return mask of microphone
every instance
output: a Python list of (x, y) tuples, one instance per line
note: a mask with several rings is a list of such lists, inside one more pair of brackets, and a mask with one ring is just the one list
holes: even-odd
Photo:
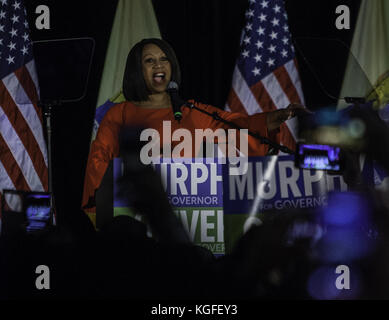
[(175, 120), (179, 121), (182, 119), (182, 115), (181, 108), (187, 102), (180, 98), (180, 97), (178, 93), (178, 85), (175, 81), (170, 81), (167, 88), (167, 92), (169, 93), (171, 100), (173, 112), (175, 119)]

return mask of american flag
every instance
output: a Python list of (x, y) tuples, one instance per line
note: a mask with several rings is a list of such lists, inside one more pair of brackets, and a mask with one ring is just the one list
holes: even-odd
[[(249, 0), (249, 7), (246, 13), (246, 23), (241, 35), (241, 50), (234, 71), (231, 90), (227, 102), (226, 109), (230, 111), (239, 112), (250, 115), (261, 112), (269, 111), (287, 107), (291, 103), (304, 103), (304, 99), (297, 69), (294, 50), (291, 41), (286, 12), (283, 0)], [(281, 126), (280, 135), (280, 143), (294, 150), (296, 141), (296, 119), (291, 119)]]
[[(32, 51), (32, 45), (29, 35), (29, 30), (26, 11), (21, 0), (0, 0), (0, 127), (0, 192), (4, 189), (31, 191), (47, 191), (48, 185), (47, 152), (42, 127), (42, 114), (37, 104), (39, 97), (39, 86)], [(15, 206), (19, 205), (16, 199), (6, 199), (6, 207), (16, 210)]]

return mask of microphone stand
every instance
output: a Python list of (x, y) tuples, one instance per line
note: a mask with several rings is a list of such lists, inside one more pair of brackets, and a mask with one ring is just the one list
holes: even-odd
[[(241, 130), (241, 129), (245, 129), (230, 121), (226, 120), (219, 116), (218, 112), (215, 112), (211, 113), (204, 110), (186, 101), (183, 105), (191, 109), (194, 109), (207, 115), (211, 117), (215, 120), (224, 123), (233, 128)], [(266, 144), (277, 150), (281, 151), (287, 154), (292, 154), (294, 156), (295, 152), (285, 146), (283, 146), (274, 142), (269, 139), (258, 134), (250, 131), (248, 129), (248, 134), (253, 137), (259, 140), (262, 144)]]
[(46, 124), (47, 136), (47, 145), (48, 167), (48, 191), (50, 194), (50, 205), (51, 223), (53, 223), (55, 209), (55, 205), (53, 187), (52, 164), (52, 132), (51, 119), (53, 106), (54, 107), (63, 105), (61, 101), (39, 101), (38, 104), (43, 110), (45, 120)]

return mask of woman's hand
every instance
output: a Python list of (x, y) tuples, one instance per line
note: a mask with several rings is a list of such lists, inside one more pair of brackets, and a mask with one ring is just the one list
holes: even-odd
[(269, 131), (279, 128), (280, 125), (284, 122), (291, 119), (296, 116), (303, 115), (308, 115), (313, 113), (310, 111), (302, 105), (293, 103), (286, 108), (273, 111), (267, 113), (267, 126)]

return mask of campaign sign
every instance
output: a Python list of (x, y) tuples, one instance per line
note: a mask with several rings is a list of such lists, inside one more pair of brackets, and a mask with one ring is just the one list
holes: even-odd
[[(237, 240), (253, 222), (259, 222), (265, 213), (271, 214), (272, 210), (295, 209), (313, 209), (326, 205), (328, 191), (347, 191), (347, 186), (342, 177), (338, 175), (329, 175), (326, 171), (316, 170), (304, 170), (294, 167), (294, 156), (275, 156), (271, 157), (262, 157), (248, 158), (246, 174), (240, 175), (231, 175), (229, 164), (223, 165), (212, 159), (191, 159), (191, 163), (176, 163), (171, 159), (154, 165), (155, 169), (160, 175), (164, 186), (175, 213), (188, 233), (193, 242), (207, 248), (217, 255), (223, 254), (230, 251)], [(117, 180), (122, 174), (122, 160), (118, 157), (114, 162), (114, 215), (128, 214), (140, 220), (140, 218), (128, 208), (124, 202), (116, 196), (117, 190)], [(371, 171), (364, 161), (360, 161), (364, 175)]]
[(224, 214), (225, 240), (226, 252), (230, 252), (237, 240), (252, 223), (260, 223), (263, 214), (276, 210), (291, 209), (312, 209), (326, 205), (328, 191), (347, 191), (347, 186), (342, 177), (338, 175), (331, 175), (321, 170), (303, 170), (295, 167), (294, 156), (273, 156), (271, 157), (258, 157), (248, 158), (247, 170), (244, 175), (236, 176), (229, 174), (228, 165), (223, 167)]
[[(225, 254), (224, 240), (222, 181), (222, 165), (211, 159), (193, 159), (184, 163), (183, 158), (175, 164), (174, 159), (168, 159), (165, 163), (162, 158), (159, 164), (154, 164), (155, 170), (160, 174), (162, 181), (164, 187), (175, 213), (188, 233), (191, 239), (195, 244), (203, 246), (207, 248), (217, 255)], [(116, 158), (113, 165), (114, 175), (114, 216), (126, 214), (141, 219), (128, 208), (125, 201), (117, 196), (117, 185), (116, 181), (122, 176), (122, 158)]]

